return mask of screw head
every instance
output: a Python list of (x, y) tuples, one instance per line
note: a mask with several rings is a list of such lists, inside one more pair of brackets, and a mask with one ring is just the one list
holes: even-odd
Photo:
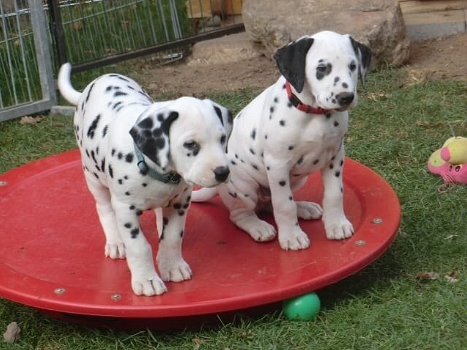
[(64, 288), (56, 288), (54, 291), (55, 294), (58, 295), (62, 295), (66, 293), (66, 289)]
[(111, 300), (115, 302), (117, 302), (121, 300), (122, 298), (121, 294), (114, 294), (111, 296)]
[(365, 244), (367, 244), (365, 240), (359, 240), (355, 242), (355, 245), (359, 247), (363, 247), (367, 245)]

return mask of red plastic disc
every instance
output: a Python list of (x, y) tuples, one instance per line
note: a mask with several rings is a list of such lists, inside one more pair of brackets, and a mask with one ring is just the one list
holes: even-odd
[[(84, 183), (78, 152), (73, 151), (32, 163), (0, 176), (0, 242), (0, 296), (12, 301), (53, 313), (110, 318), (157, 320), (167, 318), (208, 315), (256, 307), (277, 302), (323, 288), (359, 271), (379, 257), (395, 239), (400, 221), (400, 207), (398, 199), (391, 187), (379, 176), (366, 167), (347, 158), (344, 178), (345, 186), (345, 210), (356, 231), (352, 238), (344, 241), (326, 240), (321, 220), (301, 221), (301, 226), (310, 236), (312, 245), (309, 249), (297, 252), (287, 252), (280, 249), (278, 242), (257, 243), (231, 223), (226, 209), (217, 198), (208, 203), (193, 204), (189, 212), (184, 243), (184, 256), (194, 272), (192, 280), (179, 283), (167, 283), (169, 292), (161, 296), (149, 297), (136, 296), (131, 291), (129, 271), (125, 260), (115, 261), (104, 257), (104, 238), (95, 209), (94, 201)], [(322, 188), (320, 176), (312, 176), (296, 198), (321, 202)], [(147, 211), (142, 217), (142, 227), (156, 252), (158, 246), (154, 214)]]

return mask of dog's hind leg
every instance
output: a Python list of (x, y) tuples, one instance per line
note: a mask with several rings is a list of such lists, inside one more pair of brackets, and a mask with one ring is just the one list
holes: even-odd
[(108, 188), (102, 185), (97, 179), (93, 178), (85, 171), (85, 177), (88, 187), (96, 202), (96, 207), (100, 222), (104, 232), (106, 240), (105, 249), (105, 256), (114, 259), (121, 259), (125, 258), (125, 247), (121, 238), (117, 227), (115, 213), (111, 204), (111, 197)]
[(231, 221), (240, 228), (248, 233), (255, 241), (262, 242), (270, 241), (276, 237), (276, 230), (274, 226), (259, 218), (255, 212), (258, 198), (256, 192), (250, 191), (247, 195), (234, 192), (231, 188), (229, 191), (226, 187), (222, 186), (219, 193), (225, 205), (229, 208)]
[[(313, 202), (307, 201), (296, 201), (297, 209), (297, 216), (301, 219), (307, 220), (314, 219), (318, 219), (322, 217), (323, 211), (322, 207), (318, 204)], [(299, 180), (294, 182), (291, 181), (291, 187), (293, 194), (298, 190), (303, 187), (309, 177), (304, 177)]]

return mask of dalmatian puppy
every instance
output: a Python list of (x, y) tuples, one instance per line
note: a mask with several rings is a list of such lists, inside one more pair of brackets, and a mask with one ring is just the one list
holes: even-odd
[[(203, 189), (193, 192), (193, 201), (205, 201), (211, 198), (218, 192), (230, 212), (230, 218), (237, 226), (247, 232), (255, 241), (270, 241), (276, 236), (276, 227), (258, 218), (257, 211), (271, 205), (278, 231), (278, 240), (283, 250), (299, 250), (309, 247), (310, 241), (306, 233), (301, 229), (297, 218), (308, 220), (322, 217), (328, 239), (339, 240), (350, 237), (353, 233), (353, 226), (345, 216), (343, 205), (344, 138), (348, 127), (348, 110), (357, 105), (357, 78), (364, 78), (370, 65), (371, 53), (369, 48), (356, 41), (351, 36), (325, 31), (311, 36), (305, 36), (277, 50), (274, 57), (282, 75), (277, 82), (265, 90), (243, 109), (234, 120), (233, 130), (228, 145), (228, 155), (231, 171), (230, 180), (217, 188)], [(294, 192), (304, 185), (308, 176), (317, 171), (321, 172), (324, 185), (323, 208), (316, 203), (294, 200)]]
[[(209, 100), (201, 100), (189, 97), (183, 97), (176, 100), (155, 103), (136, 82), (124, 76), (116, 74), (103, 75), (92, 82), (80, 93), (73, 88), (70, 82), (71, 65), (66, 64), (61, 67), (58, 78), (58, 87), (64, 98), (77, 107), (74, 117), (74, 131), (80, 150), (84, 174), (89, 190), (95, 198), (98, 215), (106, 238), (105, 255), (113, 259), (126, 258), (131, 274), (131, 286), (135, 294), (148, 296), (159, 295), (167, 291), (164, 281), (183, 281), (192, 278), (192, 271), (182, 256), (182, 239), (184, 234), (187, 211), (190, 207), (192, 186), (212, 187), (226, 181), (229, 175), (229, 166), (224, 149), (232, 127), (232, 116), (227, 109)], [(140, 227), (139, 218), (143, 211), (156, 209), (159, 247), (156, 259), (161, 277), (156, 272), (151, 248)]]

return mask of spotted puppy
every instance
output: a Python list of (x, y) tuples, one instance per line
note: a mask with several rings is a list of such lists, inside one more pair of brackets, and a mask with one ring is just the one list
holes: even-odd
[[(204, 189), (194, 192), (193, 201), (204, 201), (214, 196), (217, 190), (230, 212), (230, 218), (237, 226), (247, 232), (257, 241), (268, 241), (274, 238), (276, 233), (275, 227), (257, 217), (256, 211), (271, 204), (278, 231), (278, 239), (281, 247), (286, 250), (306, 249), (310, 243), (309, 238), (300, 227), (297, 219), (323, 219), (327, 238), (339, 240), (353, 235), (353, 227), (344, 214), (343, 199), (344, 136), (348, 127), (348, 110), (357, 104), (357, 80), (365, 76), (370, 63), (371, 54), (370, 49), (348, 36), (326, 31), (310, 36), (306, 36), (279, 49), (274, 57), (282, 75), (276, 83), (265, 90), (241, 111), (235, 119), (232, 133), (228, 145), (228, 156), (231, 166), (231, 180), (217, 189)], [(294, 200), (294, 192), (305, 184), (308, 175), (321, 170), (324, 184), (323, 209), (317, 203)]]
[[(211, 101), (187, 97), (171, 101), (154, 103), (135, 81), (121, 75), (109, 74), (100, 77), (88, 85), (82, 93), (75, 91), (70, 82), (71, 65), (66, 64), (61, 67), (57, 83), (61, 93), (70, 103), (77, 106), (74, 118), (75, 135), (80, 149), (85, 178), (89, 189), (96, 201), (97, 212), (106, 238), (105, 255), (113, 259), (126, 258), (131, 274), (131, 285), (135, 294), (150, 296), (162, 294), (167, 290), (163, 281), (183, 281), (191, 278), (193, 272), (183, 258), (181, 249), (187, 211), (190, 205), (192, 185), (209, 187), (225, 182), (229, 175), (228, 161), (224, 150), (232, 127), (232, 116), (227, 109)], [(155, 271), (151, 247), (140, 228), (139, 217), (143, 211), (156, 208), (159, 239), (157, 262), (162, 280)]]

